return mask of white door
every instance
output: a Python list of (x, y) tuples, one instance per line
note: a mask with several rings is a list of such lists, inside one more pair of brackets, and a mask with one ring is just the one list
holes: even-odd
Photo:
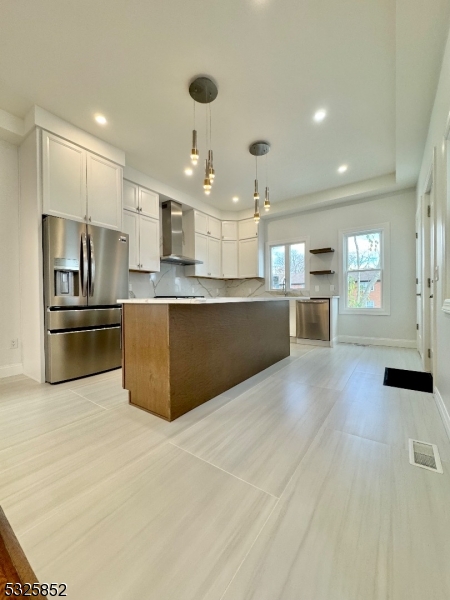
[(146, 271), (160, 271), (160, 260), (159, 225), (159, 221), (151, 218), (139, 215), (139, 219), (140, 225), (139, 240), (140, 269)]
[(213, 217), (209, 216), (208, 217), (208, 235), (209, 235), (214, 238), (220, 240), (221, 238), (221, 221)]
[(140, 262), (139, 257), (139, 215), (135, 212), (126, 210), (123, 214), (123, 221), (122, 230), (129, 235), (129, 269), (138, 271)]
[(225, 240), (238, 240), (237, 221), (223, 221), (222, 224), (222, 239)]
[(138, 212), (138, 193), (139, 187), (138, 185), (124, 179), (123, 182), (123, 208), (127, 210)]
[(222, 240), (222, 277), (229, 279), (234, 279), (238, 278), (238, 242), (231, 240)]
[(157, 219), (159, 219), (159, 195), (151, 191), (144, 188), (139, 187), (139, 205), (141, 214)]
[(91, 153), (87, 153), (87, 188), (88, 210), (88, 219), (91, 224), (114, 229), (120, 230), (122, 225), (122, 168), (118, 165)]
[(215, 278), (221, 278), (221, 244), (220, 240), (210, 237), (212, 238), (208, 238), (208, 276)]
[(256, 237), (252, 239), (239, 240), (239, 277), (243, 278), (258, 277), (258, 241)]
[(416, 312), (417, 334), (417, 348), (421, 357), (422, 361), (424, 360), (423, 355), (424, 355), (423, 326), (422, 313), (423, 315), (423, 302), (422, 295), (423, 291), (422, 278), (422, 214), (421, 205), (420, 205), (416, 215)]
[(238, 222), (238, 226), (239, 238), (240, 240), (245, 239), (253, 238), (257, 237), (258, 233), (258, 225), (253, 218), (249, 218), (251, 219), (246, 219)]
[(207, 215), (204, 214), (197, 211), (195, 211), (194, 214), (195, 232), (204, 235), (208, 235), (208, 219)]
[(43, 213), (67, 218), (79, 221), (85, 221), (86, 214), (86, 151), (81, 148), (47, 132), (42, 131), (43, 202)]
[(434, 199), (433, 187), (430, 194), (430, 216), (429, 220), (430, 234), (430, 263), (429, 267), (430, 281), (429, 295), (430, 301), (430, 343), (431, 355), (429, 363), (429, 368), (431, 373), (434, 373), (435, 340), (435, 316), (436, 312), (435, 307), (435, 291), (437, 287), (435, 283), (435, 222)]
[(208, 268), (208, 239), (206, 236), (196, 233), (195, 236), (195, 259), (202, 261), (203, 264), (199, 264), (195, 266), (195, 275), (200, 276), (207, 277), (209, 269)]

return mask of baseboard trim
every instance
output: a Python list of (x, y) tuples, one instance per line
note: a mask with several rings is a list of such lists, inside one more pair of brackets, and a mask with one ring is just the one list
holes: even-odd
[(434, 385), (434, 398), (440, 414), (449, 439), (450, 439), (450, 415), (445, 404), (441, 395), (437, 387)]
[(339, 335), (337, 340), (342, 343), (368, 345), (396, 347), (417, 349), (417, 344), (416, 340), (397, 339), (391, 338), (377, 338), (357, 336), (349, 336)]
[(0, 367), (0, 379), (3, 378), (22, 374), (23, 372), (23, 367), (21, 363), (16, 364), (1, 366)]

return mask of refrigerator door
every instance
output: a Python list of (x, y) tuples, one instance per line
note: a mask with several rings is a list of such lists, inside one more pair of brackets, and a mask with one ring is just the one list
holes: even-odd
[(46, 381), (52, 383), (73, 379), (121, 367), (121, 327), (118, 325), (107, 328), (56, 332), (47, 331), (46, 350)]
[(128, 267), (129, 263), (128, 252), (128, 235), (114, 230), (88, 225), (87, 230), (88, 238), (89, 271), (88, 304), (92, 306), (117, 304), (117, 299), (128, 297)]
[(88, 251), (86, 231), (86, 226), (82, 223), (52, 216), (45, 216), (43, 222), (44, 276), (44, 298), (46, 307), (53, 306), (86, 306), (88, 289)]

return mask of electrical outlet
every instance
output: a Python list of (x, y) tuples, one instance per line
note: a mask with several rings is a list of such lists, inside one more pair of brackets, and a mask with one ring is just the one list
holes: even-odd
[(330, 285), (330, 291), (335, 291), (335, 286), (334, 285)]
[(133, 283), (129, 282), (129, 290), (131, 293), (132, 289), (132, 284)]
[(315, 291), (318, 292), (320, 291), (320, 288), (317, 284), (315, 287)]
[(19, 344), (19, 343), (18, 339), (12, 339), (10, 345), (10, 349), (17, 349)]

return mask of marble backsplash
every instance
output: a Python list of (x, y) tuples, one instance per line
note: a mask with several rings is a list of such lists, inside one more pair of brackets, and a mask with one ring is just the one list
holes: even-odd
[(183, 296), (194, 295), (209, 297), (246, 297), (273, 296), (278, 294), (265, 290), (265, 279), (256, 279), (221, 280), (193, 277), (185, 277), (184, 272), (184, 267), (166, 264), (161, 264), (161, 271), (157, 273), (146, 273), (130, 272), (129, 279), (132, 289), (129, 293), (129, 297), (146, 298), (158, 296)]

